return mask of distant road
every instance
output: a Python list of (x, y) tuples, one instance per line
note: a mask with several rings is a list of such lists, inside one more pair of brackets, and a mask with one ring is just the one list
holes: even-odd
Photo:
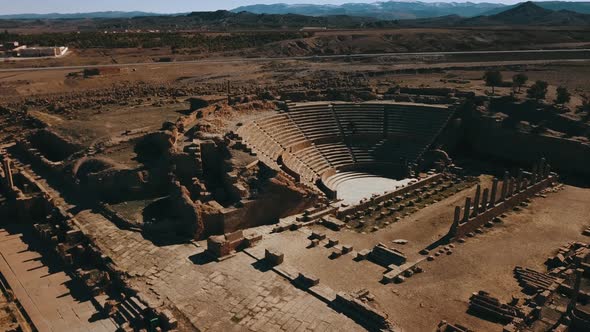
[[(307, 56), (279, 57), (237, 58), (224, 58), (195, 60), (166, 62), (150, 62), (128, 63), (114, 64), (69, 66), (14, 68), (0, 69), (0, 72), (44, 71), (59, 70), (80, 70), (90, 68), (147, 66), (155, 65), (159, 66), (166, 65), (207, 64), (237, 63), (240, 62), (264, 62), (273, 61), (306, 60), (338, 59), (355, 58), (399, 57), (417, 56), (418, 57), (428, 57), (452, 55), (486, 55), (495, 54), (499, 55), (516, 54), (578, 53), (585, 52), (590, 52), (590, 49), (585, 48), (583, 49), (556, 49), (518, 50), (482, 51), (463, 51), (441, 52), (414, 52), (392, 53), (375, 53), (353, 54), (331, 55)], [(560, 60), (552, 58), (546, 60)], [(590, 60), (590, 53), (587, 58)], [(578, 61), (584, 59), (574, 59)], [(504, 59), (498, 59), (499, 62)]]

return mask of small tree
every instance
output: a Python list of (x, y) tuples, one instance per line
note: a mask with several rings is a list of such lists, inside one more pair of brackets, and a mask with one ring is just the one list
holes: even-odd
[(526, 74), (522, 73), (518, 73), (512, 77), (514, 87), (516, 87), (518, 88), (517, 92), (520, 92), (522, 86), (525, 85), (528, 80), (528, 76)]
[(527, 96), (536, 100), (540, 100), (545, 98), (547, 91), (548, 83), (544, 81), (538, 80), (527, 90)]
[(565, 86), (560, 86), (556, 89), (557, 95), (555, 101), (556, 104), (564, 104), (569, 102), (571, 98), (571, 95)]
[(492, 94), (495, 94), (495, 87), (501, 85), (503, 81), (502, 75), (500, 71), (495, 70), (491, 70), (485, 72), (483, 77), (486, 83), (486, 86), (491, 86), (492, 88)]

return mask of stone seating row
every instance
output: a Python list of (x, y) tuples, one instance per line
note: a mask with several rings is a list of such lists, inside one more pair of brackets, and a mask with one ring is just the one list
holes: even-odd
[(443, 109), (430, 109), (426, 108), (418, 110), (414, 107), (400, 107), (398, 108), (390, 109), (386, 110), (386, 124), (385, 128), (387, 136), (399, 136), (408, 135), (420, 137), (426, 137), (436, 134), (441, 127), (445, 124), (451, 112), (446, 111)]
[(341, 133), (337, 121), (332, 112), (328, 104), (318, 105), (318, 106), (290, 109), (288, 113), (290, 118), (294, 121), (308, 139), (312, 140), (337, 136)]
[(424, 105), (373, 103), (352, 104), (319, 102), (317, 103), (290, 104), (287, 111), (248, 123), (238, 129), (238, 133), (244, 138), (245, 142), (265, 160), (277, 161), (282, 154), (286, 166), (296, 172), (306, 181), (313, 182), (329, 169), (338, 169), (353, 165), (380, 163), (398, 163), (402, 158), (411, 163), (418, 159), (440, 132), (452, 114), (447, 108)]
[(380, 135), (384, 135), (384, 109), (383, 105), (365, 105), (361, 104), (357, 107), (353, 107), (345, 105), (334, 105), (334, 111), (342, 127), (342, 129), (345, 135), (350, 135), (354, 133), (363, 133)]
[(365, 178), (373, 178), (379, 176), (367, 173), (349, 171), (346, 172), (340, 172), (335, 175), (330, 177), (325, 183), (327, 187), (332, 189), (336, 189), (340, 183), (354, 179)]
[(340, 142), (336, 143), (321, 144), (316, 145), (318, 149), (332, 165), (336, 168), (341, 167), (345, 165), (354, 164), (354, 158), (346, 144)]

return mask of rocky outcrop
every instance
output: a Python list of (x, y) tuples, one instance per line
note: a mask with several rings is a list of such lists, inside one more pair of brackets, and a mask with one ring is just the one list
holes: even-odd
[(176, 127), (171, 128), (171, 130), (162, 130), (145, 135), (136, 145), (136, 151), (142, 159), (148, 159), (157, 158), (163, 156), (169, 156), (175, 149), (175, 145), (177, 141), (177, 134)]

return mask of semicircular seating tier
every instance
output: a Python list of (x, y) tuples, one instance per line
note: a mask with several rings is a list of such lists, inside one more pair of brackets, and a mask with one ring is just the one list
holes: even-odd
[(407, 103), (375, 102), (370, 103), (314, 102), (314, 103), (289, 103), (286, 111), (278, 111), (273, 115), (246, 123), (238, 129), (238, 133), (247, 145), (257, 153), (262, 161), (280, 164), (285, 170), (298, 178), (303, 182), (314, 183), (324, 175), (344, 171), (359, 170), (372, 172), (399, 169), (402, 162), (415, 163), (435, 140), (444, 128), (454, 112), (446, 105), (434, 105)]

